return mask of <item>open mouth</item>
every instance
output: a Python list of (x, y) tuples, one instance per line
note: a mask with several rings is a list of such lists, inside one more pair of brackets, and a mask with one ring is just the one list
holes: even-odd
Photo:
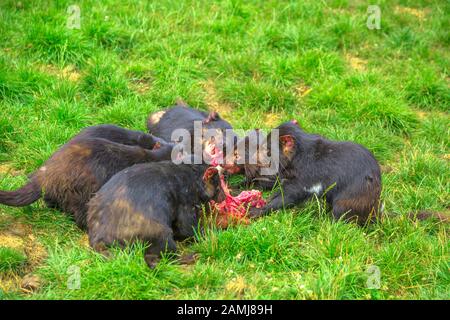
[(215, 143), (209, 141), (205, 143), (204, 154), (204, 158), (206, 162), (215, 167), (220, 166), (227, 172), (230, 174), (236, 174), (241, 171), (241, 167), (234, 163), (229, 163), (225, 160), (224, 155), (222, 150), (217, 147)]

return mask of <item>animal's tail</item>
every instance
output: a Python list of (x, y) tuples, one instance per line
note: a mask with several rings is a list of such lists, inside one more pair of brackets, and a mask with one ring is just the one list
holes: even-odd
[[(411, 220), (416, 221), (434, 220), (443, 223), (450, 223), (450, 215), (445, 213), (427, 210), (418, 210), (420, 211), (415, 211), (407, 213), (406, 217)], [(386, 203), (382, 202), (379, 209), (380, 213), (385, 214), (390, 217), (396, 217), (399, 215), (392, 212), (385, 212), (385, 204)]]
[(0, 191), (0, 204), (11, 206), (20, 207), (25, 206), (31, 204), (41, 198), (42, 193), (41, 188), (39, 184), (34, 177), (24, 186), (16, 190), (12, 191)]
[(439, 222), (448, 223), (450, 222), (450, 218), (449, 215), (444, 214), (444, 213), (432, 211), (422, 210), (423, 211), (415, 212), (410, 212), (407, 217), (413, 220), (417, 220), (421, 221), (431, 219), (439, 221)]

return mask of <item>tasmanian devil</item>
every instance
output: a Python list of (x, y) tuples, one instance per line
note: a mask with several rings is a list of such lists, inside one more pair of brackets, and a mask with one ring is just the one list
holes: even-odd
[[(226, 121), (221, 118), (217, 112), (213, 111), (209, 113), (191, 108), (180, 100), (176, 105), (169, 109), (157, 112), (150, 115), (147, 122), (147, 128), (152, 134), (161, 138), (167, 141), (172, 141), (172, 135), (175, 130), (180, 129), (184, 129), (189, 133), (191, 142), (190, 149), (190, 153), (195, 151), (195, 143), (202, 147), (201, 150), (205, 148), (205, 142), (211, 142), (223, 144), (225, 153), (227, 142), (236, 144), (237, 136), (232, 130), (232, 126)], [(200, 132), (195, 133), (195, 123), (201, 124), (202, 128)], [(210, 137), (214, 134), (214, 138)], [(177, 139), (180, 137), (174, 137)], [(181, 141), (184, 143), (187, 141)]]
[(20, 189), (13, 191), (0, 191), (0, 203), (12, 206), (26, 206), (38, 200), (42, 195), (47, 205), (73, 215), (78, 227), (86, 229), (86, 205), (95, 192), (116, 173), (123, 169), (138, 163), (171, 159), (172, 145), (149, 134), (130, 130), (111, 125), (101, 125), (86, 128), (64, 145), (50, 157), (42, 167), (31, 175), (28, 183)]
[(96, 250), (102, 252), (108, 247), (115, 244), (122, 246), (137, 241), (150, 245), (145, 253), (145, 260), (149, 267), (153, 268), (159, 260), (162, 252), (174, 252), (176, 248), (175, 240), (182, 240), (194, 235), (194, 231), (198, 223), (200, 206), (214, 199), (220, 200), (224, 198), (223, 192), (220, 186), (217, 170), (204, 164), (199, 165), (175, 164), (169, 161), (154, 163), (137, 164), (118, 173), (105, 184), (90, 201), (88, 205), (88, 229), (90, 245)]
[(234, 171), (243, 171), (245, 175), (245, 180), (242, 184), (242, 187), (247, 187), (251, 186), (264, 189), (272, 189), (275, 185), (277, 181), (277, 177), (276, 172), (269, 174), (262, 174), (261, 169), (270, 164), (270, 158), (267, 156), (271, 154), (267, 148), (267, 144), (265, 141), (266, 137), (264, 135), (259, 129), (255, 129), (242, 139), (238, 140), (235, 152), (232, 156), (227, 159), (230, 162), (234, 162), (236, 167), (240, 169), (240, 170), (235, 169)]
[(171, 141), (173, 131), (177, 129), (186, 129), (194, 136), (194, 122), (197, 121), (202, 123), (204, 129), (214, 129), (225, 130), (227, 129), (232, 130), (232, 126), (227, 121), (223, 120), (217, 112), (213, 111), (207, 113), (207, 112), (191, 108), (186, 104), (181, 101), (174, 106), (166, 110), (159, 111), (150, 115), (147, 121), (147, 127), (149, 132), (167, 141)]
[(127, 145), (135, 146), (139, 146), (146, 149), (153, 149), (157, 144), (162, 145), (166, 145), (168, 140), (163, 139), (158, 137), (141, 131), (131, 130), (119, 127), (115, 125), (105, 124), (103, 125), (99, 125), (88, 127), (84, 129), (72, 139), (91, 138), (102, 138), (114, 142)]
[[(283, 207), (289, 207), (300, 203), (310, 198), (314, 195), (320, 196), (324, 195), (327, 202), (332, 208), (332, 213), (335, 219), (343, 218), (357, 221), (360, 225), (374, 220), (380, 215), (379, 202), (381, 190), (381, 175), (379, 165), (372, 153), (362, 146), (351, 142), (338, 142), (329, 140), (319, 135), (305, 133), (296, 122), (286, 122), (278, 127), (279, 137), (279, 168), (277, 176), (282, 183), (282, 190), (274, 195), (266, 206), (260, 209), (251, 209), (250, 217), (258, 217)], [(267, 140), (268, 150), (270, 150), (271, 132)]]

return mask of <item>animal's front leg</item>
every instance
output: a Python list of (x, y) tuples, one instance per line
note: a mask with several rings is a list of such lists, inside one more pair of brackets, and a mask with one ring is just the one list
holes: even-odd
[(172, 155), (173, 145), (169, 144), (165, 144), (160, 146), (155, 150), (151, 150), (147, 151), (147, 155), (148, 155), (150, 161), (157, 161), (170, 160)]
[(150, 149), (150, 150), (157, 146), (159, 147), (169, 145), (173, 148), (173, 144), (170, 143), (161, 138), (158, 137), (151, 134), (143, 133), (142, 132), (138, 135), (134, 137), (137, 145), (141, 147), (146, 149)]
[(195, 206), (188, 205), (184, 205), (179, 208), (177, 217), (172, 227), (174, 234), (174, 238), (177, 240), (183, 240), (187, 238), (193, 237), (195, 233), (195, 228), (198, 226), (197, 209)]
[(286, 188), (284, 192), (277, 192), (264, 207), (260, 208), (253, 208), (249, 210), (249, 217), (253, 219), (261, 217), (273, 211), (286, 208), (292, 207), (301, 202), (305, 200), (309, 195), (298, 187), (294, 188)]

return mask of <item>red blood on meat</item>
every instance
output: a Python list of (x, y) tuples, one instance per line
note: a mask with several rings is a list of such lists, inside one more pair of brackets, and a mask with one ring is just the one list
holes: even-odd
[[(257, 190), (247, 190), (242, 192), (237, 196), (232, 196), (224, 178), (223, 174), (220, 174), (220, 183), (225, 195), (225, 200), (219, 203), (212, 200), (210, 204), (212, 211), (217, 214), (216, 225), (225, 229), (230, 223), (247, 223), (249, 222), (246, 216), (247, 210), (251, 207), (262, 208), (266, 203), (261, 192)], [(211, 167), (207, 170), (209, 174), (213, 168), (219, 166), (223, 161), (223, 152), (216, 147), (214, 143), (208, 142), (204, 149), (207, 158), (209, 158)], [(231, 165), (226, 165), (221, 167), (233, 174), (239, 171), (237, 166)]]
[(227, 227), (229, 221), (239, 223), (248, 223), (248, 219), (246, 217), (247, 210), (251, 207), (260, 208), (266, 204), (265, 200), (263, 199), (261, 191), (255, 190), (249, 190), (243, 191), (237, 196), (232, 196), (226, 183), (223, 175), (220, 175), (221, 186), (226, 196), (225, 200), (219, 203), (212, 200), (210, 203), (211, 207), (216, 214), (217, 212), (217, 220), (216, 224), (220, 227)]

